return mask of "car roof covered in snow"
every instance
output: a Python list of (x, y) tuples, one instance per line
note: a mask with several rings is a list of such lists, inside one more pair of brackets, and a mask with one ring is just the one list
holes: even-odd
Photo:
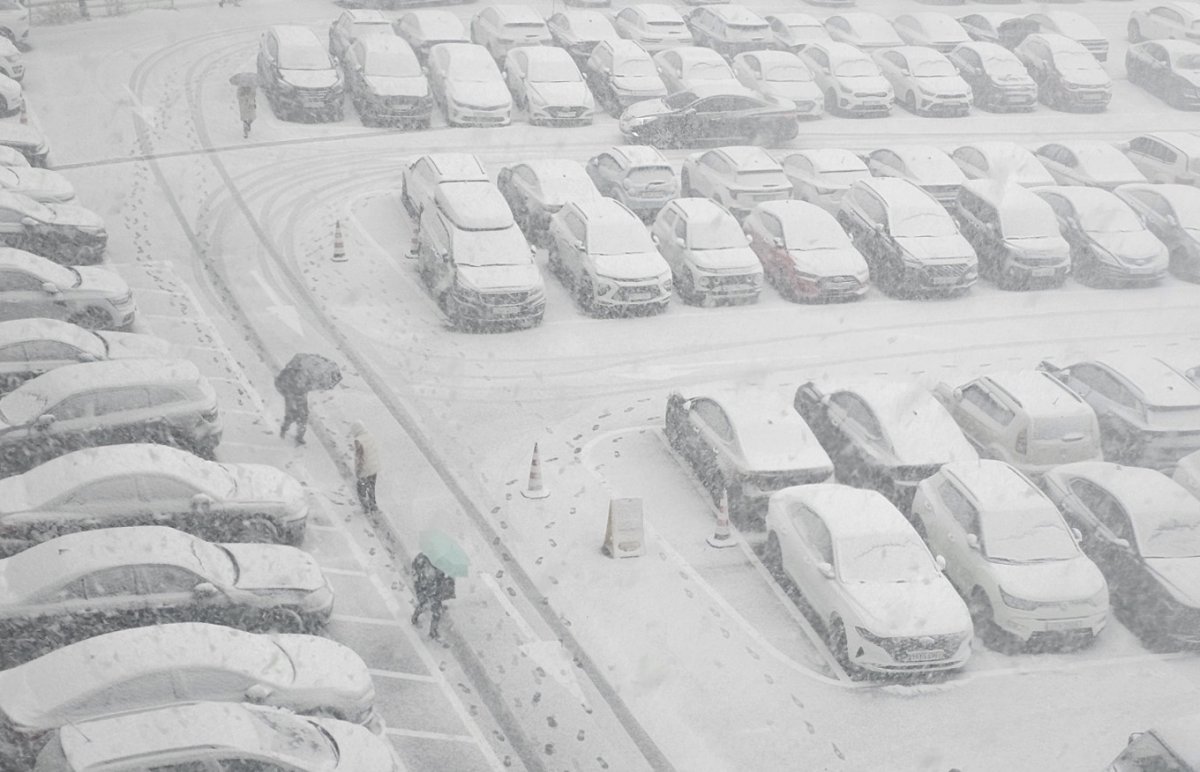
[(373, 23), (377, 22), (390, 23), (388, 19), (381, 10), (375, 9), (349, 9), (344, 11), (355, 23), (362, 22)]
[(708, 152), (715, 152), (724, 156), (730, 161), (737, 171), (775, 171), (781, 168), (780, 164), (763, 148), (756, 146), (726, 146)]
[(670, 166), (670, 162), (661, 151), (651, 145), (622, 145), (612, 147), (610, 151), (613, 155), (619, 158), (625, 167)]
[(23, 342), (50, 340), (63, 342), (87, 351), (102, 355), (105, 349), (104, 343), (96, 334), (73, 324), (59, 320), (44, 318), (27, 318), (0, 322), (0, 346)]
[(926, 464), (965, 460), (975, 460), (979, 457), (946, 410), (930, 393), (915, 382), (879, 379), (839, 384), (837, 391), (847, 391), (863, 399), (870, 407), (897, 457), (905, 464)]
[(878, 58), (886, 52), (894, 52), (903, 56), (909, 63), (910, 67), (918, 63), (947, 61), (945, 55), (932, 48), (918, 45), (902, 45), (878, 50), (873, 54), (873, 58)]
[(1160, 141), (1173, 146), (1192, 158), (1200, 157), (1200, 134), (1184, 131), (1159, 131), (1145, 133), (1143, 136)]
[(648, 22), (670, 22), (683, 23), (682, 17), (674, 7), (666, 4), (658, 3), (640, 3), (630, 7), (635, 8), (638, 13)]
[(965, 150), (973, 150), (981, 154), (986, 162), (990, 172), (997, 167), (1008, 167), (1006, 171), (1011, 170), (1019, 183), (1031, 185), (1055, 185), (1053, 177), (1030, 150), (1010, 141), (980, 141), (957, 148), (951, 156)]
[(1159, 513), (1175, 510), (1189, 511), (1200, 518), (1200, 501), (1179, 484), (1160, 471), (1143, 467), (1127, 466), (1101, 461), (1086, 461), (1062, 465), (1054, 468), (1048, 474), (1078, 477), (1096, 484), (1116, 497), (1134, 519), (1139, 512)]
[(681, 62), (684, 67), (699, 63), (707, 63), (723, 65), (727, 68), (728, 64), (721, 54), (710, 48), (698, 46), (681, 46), (663, 50), (654, 56), (655, 61), (669, 54), (674, 54), (679, 56)]
[(510, 227), (514, 222), (512, 213), (507, 202), (497, 188), (490, 182), (460, 182), (453, 185), (440, 185), (435, 194), (436, 207), (447, 216), (456, 226), (465, 230), (496, 230)]
[(1135, 354), (1114, 354), (1093, 360), (1116, 373), (1138, 390), (1149, 405), (1160, 407), (1200, 407), (1200, 388), (1180, 372), (1159, 358)]
[(651, 55), (637, 43), (631, 40), (623, 38), (605, 40), (598, 44), (600, 46), (606, 46), (610, 48), (615, 62), (622, 62), (635, 59), (640, 60), (652, 60)]
[(741, 4), (712, 5), (707, 9), (727, 24), (743, 26), (767, 27), (766, 21), (758, 14)]
[(1052, 193), (1061, 197), (1071, 204), (1077, 211), (1088, 208), (1103, 208), (1110, 209), (1116, 207), (1127, 208), (1127, 204), (1119, 199), (1114, 193), (1103, 188), (1081, 185), (1049, 185), (1032, 188), (1036, 194)]
[(704, 220), (724, 216), (733, 217), (730, 213), (718, 204), (707, 198), (695, 197), (685, 197), (672, 200), (669, 205), (676, 207), (687, 219), (699, 219)]
[(1027, 509), (1034, 507), (1054, 507), (1053, 503), (1023, 474), (1005, 462), (996, 460), (982, 459), (974, 461), (960, 461), (947, 464), (942, 467), (942, 473), (958, 481), (981, 508), (993, 511), (1009, 511)]
[(989, 11), (978, 11), (958, 18), (960, 22), (967, 17), (977, 17), (987, 22), (994, 27), (999, 27), (999, 25), (1006, 21), (1023, 18), (1021, 15), (1009, 12), (987, 10)]
[[(893, 153), (909, 168), (907, 172), (929, 184), (964, 182), (965, 178), (960, 168), (946, 152), (932, 145), (922, 144), (897, 144), (880, 148), (871, 154)], [(926, 175), (938, 178), (925, 180)]]
[(841, 41), (819, 40), (809, 44), (809, 47), (825, 51), (833, 65), (852, 60), (864, 60), (873, 62), (870, 55), (850, 44)]
[(543, 202), (550, 205), (561, 205), (573, 200), (578, 201), (601, 197), (583, 165), (571, 159), (550, 159), (536, 159), (516, 164), (512, 168), (524, 166), (528, 168), (535, 176), (541, 189)]
[(1173, 62), (1177, 61), (1179, 57), (1196, 54), (1200, 46), (1193, 41), (1172, 39), (1159, 39), (1157, 40), (1147, 41), (1146, 44), (1137, 44), (1139, 45), (1154, 44), (1162, 47), (1168, 54)]
[(1194, 227), (1195, 223), (1200, 223), (1200, 188), (1191, 185), (1172, 183), (1127, 183), (1116, 187), (1115, 192), (1119, 194), (1137, 191), (1151, 193), (1163, 199), (1169, 204), (1185, 227)]
[(488, 177), (485, 169), (477, 156), (469, 153), (436, 153), (423, 156), (436, 168), (443, 181), (451, 180), (456, 181), (487, 181)]
[(833, 469), (829, 457), (803, 418), (796, 412), (790, 399), (781, 390), (756, 387), (724, 385), (709, 388), (692, 396), (693, 399), (709, 399), (719, 405), (732, 424), (747, 461), (755, 471), (783, 471), (797, 469)]
[(1093, 22), (1084, 15), (1073, 11), (1059, 10), (1048, 10), (1040, 13), (1030, 14), (1030, 17), (1045, 17), (1061, 30), (1072, 35), (1085, 35), (1103, 38), (1102, 34)]
[(956, 33), (953, 38), (958, 39), (961, 35), (961, 27), (953, 17), (946, 13), (933, 11), (918, 11), (900, 15), (896, 18), (897, 22), (906, 18), (912, 19), (921, 27), (927, 31), (934, 32), (945, 32)]
[(438, 38), (445, 36), (455, 39), (467, 40), (462, 22), (451, 12), (439, 9), (417, 9), (406, 13), (400, 17), (401, 21), (409, 17), (413, 18), (423, 33)]
[(574, 60), (566, 50), (555, 46), (528, 45), (511, 49), (510, 53), (517, 51), (523, 52), (531, 63), (561, 64), (568, 63), (574, 68)]
[(791, 27), (819, 27), (823, 28), (821, 21), (815, 16), (808, 13), (787, 11), (772, 14), (771, 17), (778, 20), (786, 26)]
[(784, 161), (796, 156), (809, 160), (817, 172), (844, 171), (868, 171), (866, 164), (858, 154), (850, 150), (839, 148), (814, 148), (799, 151), (788, 155)]
[(42, 394), (52, 401), (68, 394), (127, 385), (154, 384), (194, 384), (202, 378), (196, 365), (189, 360), (179, 359), (148, 359), (109, 360), (74, 364), (56, 368), (27, 382), (12, 393), (28, 390)]
[(310, 45), (315, 42), (319, 45), (320, 41), (312, 30), (306, 26), (297, 24), (276, 24), (269, 27), (281, 44), (290, 45)]
[(755, 50), (736, 55), (735, 60), (748, 56), (756, 57), (764, 69), (780, 66), (803, 67), (807, 69), (807, 65), (795, 54), (789, 51), (773, 50)]
[(911, 526), (895, 506), (877, 491), (838, 484), (824, 483), (789, 487), (777, 492), (771, 496), (770, 507), (785, 506), (792, 502), (805, 506), (818, 515), (835, 538), (893, 533), (914, 534)]
[(897, 177), (871, 177), (856, 180), (853, 185), (868, 188), (884, 199), (893, 212), (892, 217), (902, 219), (909, 213), (937, 212), (939, 210), (945, 212), (944, 208), (920, 188), (907, 180)]
[(1008, 394), (1021, 405), (1024, 412), (1034, 418), (1089, 415), (1093, 413), (1092, 408), (1081, 398), (1048, 373), (1036, 370), (1023, 370), (991, 373), (983, 377)]
[(624, 229), (632, 227), (636, 223), (641, 223), (633, 213), (617, 200), (608, 197), (598, 196), (592, 199), (571, 202), (574, 206), (583, 216), (587, 228), (603, 230), (614, 228)]
[[(1087, 49), (1080, 43), (1075, 40), (1060, 34), (1049, 32), (1036, 32), (1027, 36), (1018, 47), (1022, 46), (1027, 42), (1041, 40), (1053, 55), (1067, 52), (1088, 53)], [(1100, 62), (1096, 61), (1096, 67), (1101, 68)], [(1086, 62), (1086, 59), (1081, 59), (1080, 62)]]
[(497, 4), (490, 7), (496, 11), (498, 20), (506, 24), (533, 24), (544, 25), (544, 19), (530, 6), (526, 4)]

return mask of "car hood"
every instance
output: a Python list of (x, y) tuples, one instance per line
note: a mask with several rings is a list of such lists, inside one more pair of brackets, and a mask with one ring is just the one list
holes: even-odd
[(106, 342), (109, 359), (149, 358), (166, 358), (170, 355), (171, 343), (155, 336), (144, 334), (100, 331), (96, 334)]
[(841, 82), (843, 86), (856, 92), (867, 93), (891, 92), (891, 86), (889, 81), (881, 75), (873, 76), (855, 76), (851, 77), (843, 76), (835, 76), (837, 80)]
[(241, 464), (228, 467), (232, 472), (237, 485), (236, 500), (243, 502), (279, 502), (296, 507), (303, 506), (306, 502), (304, 487), (292, 476), (273, 466), (260, 464)]
[(940, 77), (927, 77), (919, 79), (920, 85), (937, 93), (958, 93), (971, 91), (968, 85), (960, 76), (942, 76)]
[(657, 278), (667, 273), (670, 269), (664, 259), (656, 252), (594, 256), (595, 269), (598, 275), (620, 280), (635, 280)]
[(308, 719), (318, 724), (332, 736), (339, 749), (339, 758), (336, 768), (337, 772), (385, 772), (402, 767), (393, 755), (388, 741), (373, 734), (364, 727), (347, 722), (321, 718), (312, 718)]
[(827, 453), (813, 435), (802, 432), (789, 431), (782, 437), (777, 427), (766, 425), (759, 427), (739, 427), (739, 436), (742, 453), (748, 472), (777, 472), (801, 469), (806, 470), (827, 469), (832, 474), (833, 470), (832, 463)]
[(590, 104), (590, 92), (584, 82), (578, 81), (576, 82), (550, 82), (528, 83), (528, 90), (545, 102), (551, 105), (574, 106), (584, 106)]
[(1036, 563), (1014, 564), (990, 563), (991, 570), (1001, 587), (1012, 596), (1038, 602), (1066, 602), (1086, 600), (1094, 596), (1107, 586), (1102, 573), (1090, 559), (1081, 554), (1074, 558)]
[(1095, 69), (1070, 70), (1062, 74), (1062, 78), (1067, 82), (1078, 85), (1095, 87), (1111, 85), (1111, 80), (1107, 74), (1103, 69), (1098, 68)]
[(304, 88), (321, 88), (335, 86), (339, 81), (338, 73), (334, 68), (319, 70), (294, 70), (290, 69), (280, 70), (280, 75), (283, 80), (292, 85)]
[[(285, 652), (295, 666), (295, 677), (288, 690), (300, 690), (320, 693), (312, 695), (314, 708), (324, 705), (340, 708), (346, 715), (355, 715), (371, 706), (376, 695), (367, 666), (360, 656), (347, 646), (319, 636), (292, 634), (278, 634), (272, 638)], [(300, 710), (309, 710), (310, 706), (294, 706)]]
[(617, 89), (625, 92), (647, 94), (658, 96), (666, 94), (666, 89), (661, 79), (657, 76), (613, 76), (612, 85)]
[(944, 577), (938, 576), (927, 581), (895, 583), (850, 583), (843, 585), (847, 594), (862, 613), (865, 624), (872, 633), (882, 636), (918, 636), (969, 633), (973, 630), (970, 616), (962, 600)]
[(1014, 238), (1007, 241), (1009, 245), (1027, 255), (1047, 257), (1069, 257), (1070, 244), (1060, 235), (1055, 234), (1040, 237), (1026, 238)]
[(969, 243), (959, 234), (945, 236), (927, 237), (895, 237), (896, 242), (912, 256), (920, 260), (958, 260), (974, 257), (974, 252)]
[(822, 97), (820, 88), (815, 82), (810, 81), (806, 82), (762, 82), (762, 94), (774, 98), (782, 98), (793, 102), (808, 101), (820, 101)]
[(1165, 249), (1161, 242), (1149, 231), (1141, 231), (1110, 233), (1094, 233), (1090, 234), (1092, 238), (1097, 244), (1117, 257), (1123, 259), (1147, 259), (1162, 255)]
[(648, 99), (636, 103), (627, 108), (622, 115), (622, 119), (647, 117), (663, 115), (674, 112), (668, 107), (663, 99)]
[(721, 271), (750, 270), (761, 271), (761, 264), (749, 246), (720, 249), (690, 249), (688, 253), (692, 262), (701, 269), (712, 271)]
[(473, 266), (457, 265), (458, 279), (472, 288), (483, 291), (510, 290), (526, 290), (543, 285), (537, 267), (531, 262), (526, 264), (512, 265)]
[(1149, 558), (1145, 560), (1147, 567), (1171, 590), (1176, 599), (1193, 608), (1200, 608), (1200, 557), (1188, 558)]
[(314, 591), (326, 586), (326, 580), (315, 560), (311, 556), (292, 547), (264, 544), (222, 544), (234, 557), (238, 568), (238, 578), (235, 584), (239, 589), (252, 590), (270, 589)]
[[(115, 272), (102, 268), (90, 266), (80, 266), (75, 268), (82, 279), (81, 283), (75, 290), (99, 292), (111, 295), (123, 295), (130, 291), (125, 281)], [(65, 291), (70, 288), (61, 288)]]
[(988, 79), (1000, 86), (1010, 87), (1021, 86), (1031, 87), (1036, 86), (1036, 82), (1026, 73), (1008, 71), (999, 74), (992, 72), (987, 73)]
[(449, 96), (455, 101), (463, 104), (481, 107), (501, 107), (511, 104), (511, 97), (505, 85), (501, 82), (459, 81), (448, 81), (446, 87)]
[(819, 276), (827, 276), (848, 275), (859, 276), (869, 270), (866, 261), (858, 250), (852, 247), (843, 248), (800, 250), (793, 250), (788, 252), (799, 271)]
[(19, 189), (27, 191), (27, 194), (36, 194), (34, 198), (49, 199), (65, 202), (75, 199), (76, 192), (73, 186), (66, 178), (55, 172), (43, 169), (19, 167), (15, 167), (10, 169), (17, 175)]
[(46, 204), (54, 213), (55, 217), (52, 224), (72, 226), (82, 229), (103, 232), (105, 228), (103, 219), (93, 211), (84, 207), (70, 204)]
[(428, 84), (425, 78), (417, 76), (413, 77), (400, 77), (369, 75), (364, 77), (365, 81), (375, 95), (384, 96), (397, 96), (424, 97), (429, 94)]

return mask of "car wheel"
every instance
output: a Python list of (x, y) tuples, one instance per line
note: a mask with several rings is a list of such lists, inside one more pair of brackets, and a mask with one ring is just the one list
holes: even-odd
[(99, 330), (112, 326), (113, 321), (110, 315), (105, 310), (94, 307), (90, 307), (69, 317), (68, 321), (72, 324), (91, 330)]
[(782, 552), (778, 536), (775, 531), (771, 531), (768, 535), (764, 548), (762, 562), (772, 576), (778, 578), (783, 575)]
[(595, 312), (595, 293), (593, 285), (589, 277), (585, 275), (580, 277), (576, 287), (576, 297), (582, 309), (589, 313)]
[(1145, 39), (1141, 32), (1139, 23), (1134, 20), (1130, 20), (1127, 27), (1128, 39), (1130, 43), (1142, 43)]
[(988, 648), (997, 648), (1001, 642), (1002, 632), (996, 623), (993, 608), (985, 592), (980, 588), (976, 587), (968, 599), (967, 605), (976, 633)]
[(284, 608), (263, 610), (260, 614), (251, 614), (252, 622), (253, 627), (263, 632), (270, 633), (304, 633), (306, 626), (302, 618), (295, 610)]
[(749, 503), (745, 498), (742, 487), (739, 483), (733, 482), (729, 482), (724, 486), (724, 491), (727, 502), (728, 514), (731, 520), (743, 525), (748, 515)]
[(844, 625), (840, 619), (835, 617), (828, 624), (826, 640), (828, 647), (836, 660), (849, 677), (856, 678), (860, 677), (861, 671), (851, 660), (848, 648), (848, 640)]
[(240, 533), (241, 541), (253, 543), (276, 544), (281, 542), (276, 528), (272, 522), (260, 517), (249, 520), (244, 523)]
[(692, 305), (696, 305), (700, 304), (701, 300), (695, 289), (693, 277), (689, 271), (685, 270), (676, 282), (676, 289), (681, 299), (686, 303)]

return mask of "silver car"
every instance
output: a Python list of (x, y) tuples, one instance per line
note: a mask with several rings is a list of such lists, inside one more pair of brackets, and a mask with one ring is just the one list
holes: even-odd
[(25, 381), (61, 366), (79, 363), (116, 359), (161, 358), (169, 355), (171, 345), (161, 338), (143, 334), (89, 330), (67, 322), (43, 318), (31, 318), (0, 322), (0, 393), (6, 393)]
[(60, 265), (48, 259), (16, 249), (0, 248), (0, 321), (36, 317), (60, 319), (90, 329), (125, 329), (133, 323), (137, 312), (131, 289), (120, 276), (108, 269), (90, 266), (69, 267)]

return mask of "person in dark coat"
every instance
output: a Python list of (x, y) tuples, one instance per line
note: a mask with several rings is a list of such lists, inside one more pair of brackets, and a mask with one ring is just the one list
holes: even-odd
[(420, 614), (428, 607), (431, 612), (430, 637), (435, 640), (439, 638), (438, 627), (444, 608), (443, 601), (455, 598), (455, 581), (435, 566), (424, 553), (419, 553), (413, 561), (412, 567), (417, 604), (411, 618), (412, 624), (419, 625)]
[(296, 429), (296, 444), (301, 445), (305, 444), (304, 436), (306, 431), (309, 414), (308, 397), (308, 391), (303, 384), (298, 382), (299, 373), (290, 369), (283, 369), (275, 379), (275, 386), (284, 398), (285, 404), (285, 411), (280, 431), (280, 439), (285, 436), (289, 427), (295, 423)]
[(247, 85), (242, 85), (237, 87), (237, 97), (240, 117), (243, 125), (244, 137), (248, 139), (252, 124), (256, 117), (256, 87)]

